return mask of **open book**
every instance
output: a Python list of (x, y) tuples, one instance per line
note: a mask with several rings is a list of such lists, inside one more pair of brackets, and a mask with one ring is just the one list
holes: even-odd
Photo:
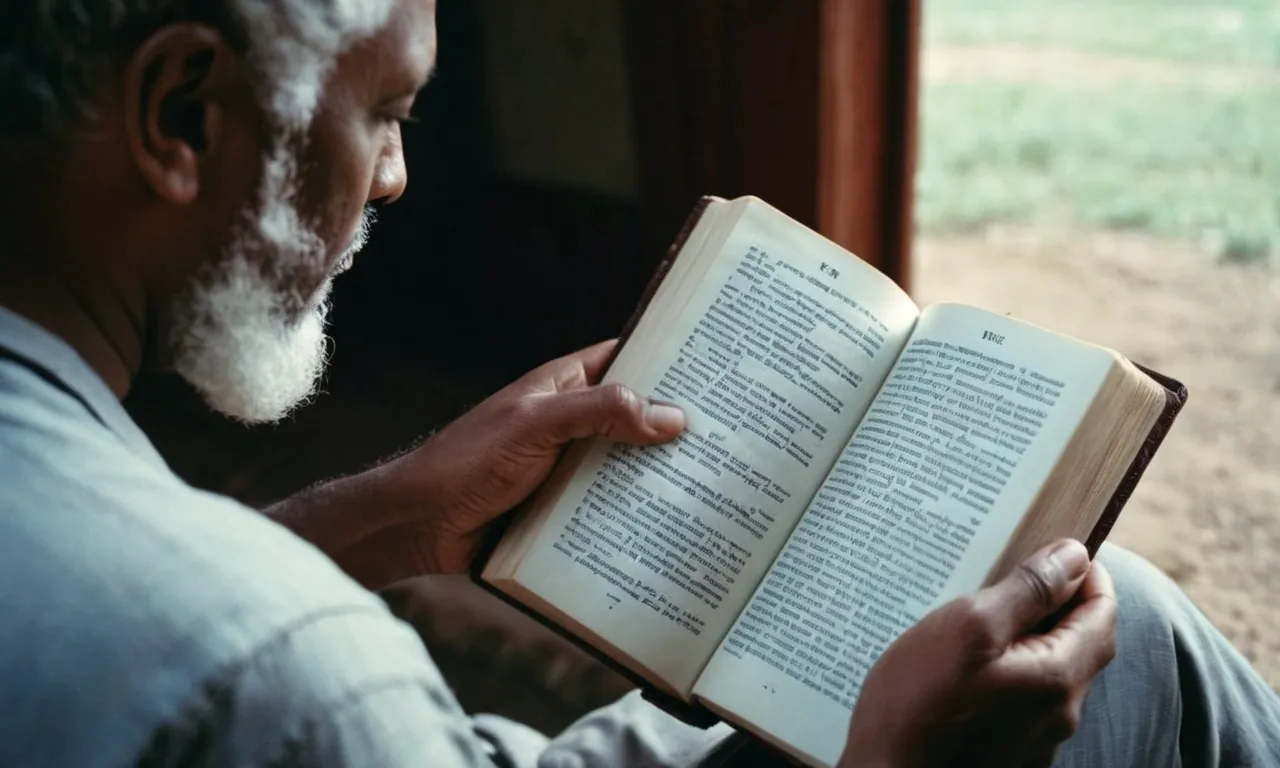
[(1117, 353), (980, 309), (952, 303), (918, 308), (896, 284), (863, 261), (756, 198), (703, 198), (660, 270), (604, 379), (685, 408), (689, 428), (672, 443), (640, 449), (595, 439), (572, 445), (551, 477), (478, 562), (474, 574), (482, 584), (601, 654), (653, 690), (713, 713), (813, 765), (833, 765), (843, 749), (850, 713), (866, 673), (889, 643), (934, 607), (995, 579), (1038, 547), (1060, 536), (1076, 537), (1096, 551), (1186, 396), (1182, 385), (1132, 364)]

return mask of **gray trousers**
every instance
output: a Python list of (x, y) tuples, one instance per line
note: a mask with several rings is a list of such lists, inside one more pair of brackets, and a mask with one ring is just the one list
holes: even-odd
[[(1105, 545), (1098, 556), (1114, 577), (1119, 606), (1116, 658), (1090, 688), (1079, 731), (1062, 746), (1054, 766), (1065, 768), (1140, 766), (1251, 766), (1280, 768), (1280, 699), (1170, 579), (1143, 559), (1118, 547)], [(552, 739), (503, 718), (477, 716), (476, 731), (499, 746), (509, 764), (518, 768), (656, 767), (665, 766), (757, 765), (773, 762), (762, 749), (721, 724), (705, 731), (688, 726), (653, 708), (633, 692), (613, 705), (589, 714)]]

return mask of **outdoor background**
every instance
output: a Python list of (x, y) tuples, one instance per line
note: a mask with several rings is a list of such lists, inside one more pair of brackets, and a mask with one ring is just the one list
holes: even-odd
[(1280, 5), (1273, 1), (1101, 0), (925, 0), (917, 195), (916, 296), (922, 301), (972, 301), (1119, 349), (1131, 358), (1184, 380), (1192, 393), (1187, 407), (1121, 519), (1112, 539), (1143, 554), (1174, 577), (1274, 686), (1280, 687), (1280, 414), (1280, 271), (1273, 265), (1280, 260)]

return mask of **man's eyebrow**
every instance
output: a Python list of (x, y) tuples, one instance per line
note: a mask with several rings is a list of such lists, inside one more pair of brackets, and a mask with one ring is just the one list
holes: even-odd
[(384, 103), (396, 101), (411, 97), (417, 96), (430, 82), (436, 76), (437, 68), (434, 62), (426, 74), (426, 75), (416, 82), (410, 87), (400, 90), (384, 99)]

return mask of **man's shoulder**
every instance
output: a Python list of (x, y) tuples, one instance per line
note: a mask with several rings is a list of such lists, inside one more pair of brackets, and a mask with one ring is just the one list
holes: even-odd
[[(252, 690), (253, 676), (243, 677), (268, 658), (273, 669), (285, 670), (308, 695), (318, 696), (303, 670), (324, 670), (326, 649), (339, 645), (350, 653), (351, 675), (366, 674), (355, 651), (365, 642), (397, 645), (401, 667), (417, 674), (434, 674), (422, 649), (376, 597), (357, 586), (316, 549), (255, 511), (230, 499), (194, 489), (162, 467), (114, 446), (111, 434), (62, 430), (56, 418), (19, 440), (3, 442), (5, 493), (0, 503), (0, 608), (6, 618), (0, 633), (0, 708), (16, 716), (0, 728), (0, 755), (58, 755), (80, 765), (74, 741), (131, 754), (173, 722), (191, 721), (191, 710), (219, 689)], [(379, 648), (365, 648), (365, 658), (377, 655)]]
[[(16, 447), (0, 435), (0, 453), (4, 460), (0, 475), (6, 490), (0, 504), (0, 570), (20, 568), (50, 584), (75, 579), (90, 587), (116, 585), (104, 599), (126, 599), (125, 585), (148, 588), (152, 598), (185, 596), (187, 591), (202, 592), (206, 600), (220, 596), (230, 601), (295, 605), (304, 594), (332, 595), (372, 604), (377, 601), (358, 588), (312, 546), (259, 513), (230, 498), (194, 488), (163, 466), (129, 451), (107, 432), (59, 434), (53, 429)], [(329, 590), (312, 589), (313, 579), (325, 579)], [(305, 570), (309, 580), (294, 578)]]
[[(88, 578), (107, 569), (119, 578), (154, 582), (155, 595), (173, 589), (215, 587), (221, 577), (236, 578), (250, 574), (287, 591), (296, 582), (288, 577), (290, 569), (309, 568), (340, 576), (325, 557), (289, 532), (234, 500), (191, 487), (149, 452), (143, 452), (94, 418), (88, 409), (65, 392), (24, 382), (37, 377), (30, 370), (0, 366), (0, 395), (16, 389), (16, 397), (0, 397), (0, 484), (6, 491), (0, 498), (0, 551), (12, 556), (0, 558), (0, 569), (19, 567), (31, 569), (49, 578)], [(207, 580), (189, 578), (194, 571), (207, 575)]]
[[(19, 758), (29, 765), (89, 764), (109, 755), (103, 762), (183, 763), (198, 749), (201, 762), (213, 765), (266, 764), (290, 748), (305, 748), (308, 731), (324, 726), (330, 714), (358, 704), (371, 690), (400, 690), (437, 698), (441, 714), (458, 729), (461, 713), (418, 638), (371, 594), (356, 585), (313, 548), (255, 512), (226, 499), (189, 489), (171, 493), (175, 506), (165, 516), (129, 507), (130, 499), (114, 499), (94, 510), (75, 508), (60, 516), (65, 535), (29, 537), (23, 558), (0, 557), (0, 578), (23, 587), (0, 598), (7, 622), (0, 632), (0, 707), (14, 715), (0, 727), (0, 765)], [(364, 716), (393, 718), (395, 713), (378, 710)], [(0, 542), (12, 532), (0, 521)]]
[(89, 603), (96, 608), (83, 614), (87, 624), (90, 619), (125, 631), (131, 623), (176, 634), (204, 625), (194, 640), (220, 638), (254, 644), (257, 625), (284, 626), (314, 611), (385, 611), (381, 602), (350, 580), (318, 550), (268, 518), (230, 498), (196, 489), (165, 469), (132, 454), (73, 441), (57, 462), (44, 451), (6, 457), (6, 495), (0, 502), (0, 571), (9, 583), (27, 585), (21, 593), (0, 593), (6, 615), (31, 612), (35, 621), (59, 608), (79, 612)]

